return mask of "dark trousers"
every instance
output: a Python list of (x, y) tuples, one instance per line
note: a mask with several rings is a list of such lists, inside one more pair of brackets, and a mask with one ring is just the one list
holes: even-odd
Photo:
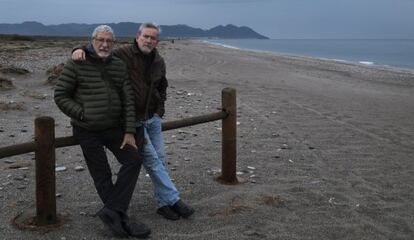
[[(142, 163), (142, 158), (138, 150), (127, 144), (123, 149), (119, 149), (123, 140), (124, 134), (121, 129), (110, 129), (96, 132), (85, 130), (87, 129), (73, 126), (73, 135), (79, 142), (83, 152), (90, 174), (92, 177), (99, 196), (107, 208), (126, 213), (135, 188), (136, 183), (139, 175)], [(115, 184), (113, 183), (111, 170), (104, 147), (110, 150), (121, 164)]]

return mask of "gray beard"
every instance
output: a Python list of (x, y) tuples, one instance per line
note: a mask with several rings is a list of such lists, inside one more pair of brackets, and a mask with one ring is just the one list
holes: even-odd
[(150, 54), (152, 50), (151, 50), (148, 48), (144, 46), (139, 46), (140, 49), (142, 53), (146, 54)]
[(97, 55), (102, 58), (106, 58), (110, 56), (110, 52), (97, 52)]

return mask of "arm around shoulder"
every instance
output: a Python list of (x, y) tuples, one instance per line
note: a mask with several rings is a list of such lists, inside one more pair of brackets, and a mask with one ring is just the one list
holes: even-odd
[(85, 61), (86, 59), (86, 46), (78, 46), (80, 45), (73, 47), (72, 52), (71, 59), (75, 61)]

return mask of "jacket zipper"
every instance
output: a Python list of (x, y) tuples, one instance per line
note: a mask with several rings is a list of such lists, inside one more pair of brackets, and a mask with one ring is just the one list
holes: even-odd
[(109, 81), (110, 80), (106, 78), (110, 76), (106, 76), (104, 68), (104, 66), (101, 66), (100, 68), (101, 76), (105, 84), (106, 90), (107, 88), (108, 96), (107, 113), (107, 117), (109, 118), (112, 111), (112, 91)]

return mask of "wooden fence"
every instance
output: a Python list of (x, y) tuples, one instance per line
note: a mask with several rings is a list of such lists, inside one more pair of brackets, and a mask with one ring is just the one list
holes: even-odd
[[(56, 207), (56, 192), (55, 187), (56, 183), (55, 174), (55, 149), (79, 144), (73, 136), (55, 138), (54, 118), (48, 117), (40, 117), (35, 119), (35, 141), (0, 148), (0, 159), (3, 158), (31, 152), (35, 152), (36, 184), (36, 214), (35, 219), (36, 225), (41, 226), (56, 224), (57, 220)], [(235, 89), (229, 88), (222, 89), (222, 110), (218, 112), (174, 121), (164, 122), (161, 129), (165, 131), (194, 125), (218, 120), (222, 119), (222, 172), (218, 179), (223, 184), (237, 184), (236, 169), (236, 137), (237, 127), (236, 122), (237, 116), (236, 93)]]

